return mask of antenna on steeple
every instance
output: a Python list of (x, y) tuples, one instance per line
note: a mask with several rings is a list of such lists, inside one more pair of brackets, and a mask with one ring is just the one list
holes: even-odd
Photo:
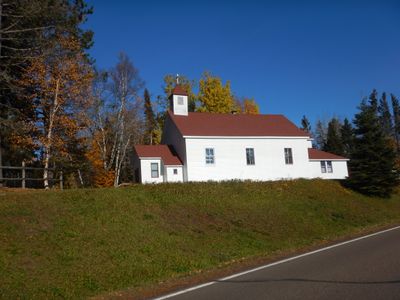
[(176, 74), (176, 84), (179, 85), (179, 74)]

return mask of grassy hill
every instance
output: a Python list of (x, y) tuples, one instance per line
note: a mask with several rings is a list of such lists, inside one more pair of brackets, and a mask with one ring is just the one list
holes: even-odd
[(141, 185), (118, 189), (90, 189), (55, 191), (10, 191), (0, 190), (0, 297), (5, 299), (26, 298), (79, 298), (97, 295), (130, 287), (134, 291), (144, 287), (149, 287), (161, 281), (220, 267), (244, 258), (267, 257), (282, 251), (290, 251), (357, 232), (364, 228), (400, 222), (400, 195), (396, 194), (390, 199), (369, 198), (346, 189), (335, 181), (309, 180), (298, 180), (266, 183), (241, 182)]

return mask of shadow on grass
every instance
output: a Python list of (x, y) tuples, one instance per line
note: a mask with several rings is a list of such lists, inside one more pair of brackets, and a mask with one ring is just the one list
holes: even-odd
[(355, 183), (351, 181), (352, 180), (348, 178), (346, 179), (339, 179), (334, 181), (336, 181), (345, 188), (353, 191), (365, 196), (370, 197), (378, 197), (384, 199), (388, 199), (390, 198), (392, 194), (396, 192), (396, 186), (388, 187), (384, 185), (376, 187), (377, 186), (363, 186), (359, 184), (355, 184)]

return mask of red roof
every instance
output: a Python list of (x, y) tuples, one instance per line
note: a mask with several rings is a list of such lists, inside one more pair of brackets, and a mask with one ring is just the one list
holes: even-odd
[(178, 84), (179, 85), (176, 85), (172, 91), (172, 94), (177, 95), (182, 95), (186, 96), (188, 95), (186, 91), (183, 87)]
[(279, 136), (302, 137), (309, 137), (309, 134), (300, 129), (283, 115), (266, 115), (236, 114), (224, 114), (197, 112), (191, 112), (186, 116), (174, 115), (170, 110), (168, 114), (175, 124), (183, 136)]
[(164, 145), (135, 145), (134, 148), (139, 158), (161, 158), (165, 166), (166, 165), (182, 165), (182, 163), (180, 159), (172, 146)]
[(320, 160), (348, 160), (347, 158), (340, 156), (327, 152), (311, 148), (309, 148), (308, 151), (309, 159)]

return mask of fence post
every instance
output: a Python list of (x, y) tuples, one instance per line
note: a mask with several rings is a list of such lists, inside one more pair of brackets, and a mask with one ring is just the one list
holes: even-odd
[(26, 180), (25, 182), (26, 175), (25, 170), (26, 172), (25, 167), (25, 161), (22, 161), (22, 188), (25, 189), (26, 187)]
[(60, 179), (59, 177), (60, 183), (60, 189), (63, 190), (63, 173), (64, 172), (60, 171)]

